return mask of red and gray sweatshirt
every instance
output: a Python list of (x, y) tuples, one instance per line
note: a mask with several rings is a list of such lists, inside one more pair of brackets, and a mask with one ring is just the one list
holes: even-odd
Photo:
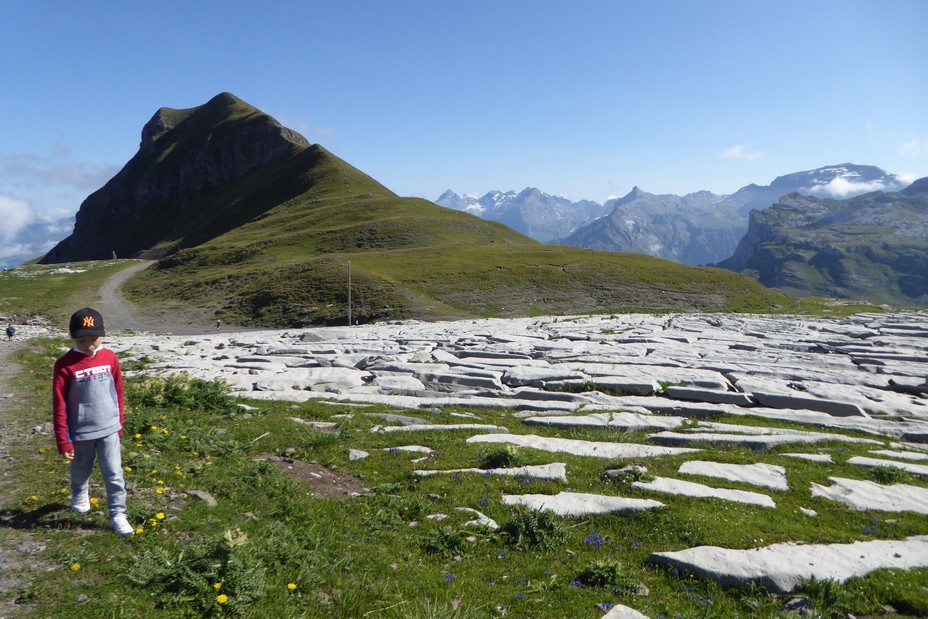
[(100, 347), (92, 357), (73, 349), (57, 360), (54, 366), (52, 390), (53, 400), (53, 423), (58, 451), (62, 453), (73, 450), (73, 441), (95, 440), (122, 431), (124, 420), (124, 400), (120, 364), (114, 352)]

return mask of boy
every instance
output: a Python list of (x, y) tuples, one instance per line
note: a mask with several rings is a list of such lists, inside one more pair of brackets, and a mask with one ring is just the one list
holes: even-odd
[(55, 362), (53, 377), (53, 422), (58, 450), (66, 460), (70, 460), (71, 497), (70, 506), (73, 512), (84, 513), (90, 511), (89, 482), (95, 459), (99, 460), (99, 466), (105, 482), (111, 526), (119, 536), (129, 536), (135, 533), (126, 516), (126, 491), (121, 462), (120, 441), (124, 420), (124, 403), (120, 364), (115, 354), (101, 345), (105, 332), (103, 318), (100, 313), (90, 308), (83, 308), (70, 317), (69, 330), (75, 346)]

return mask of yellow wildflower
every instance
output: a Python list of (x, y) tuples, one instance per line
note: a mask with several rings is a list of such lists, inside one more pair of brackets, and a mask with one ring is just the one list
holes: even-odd
[(213, 584), (213, 586), (215, 590), (219, 590), (222, 586), (222, 584), (218, 582), (217, 582)]
[(223, 604), (227, 602), (228, 598), (228, 596), (224, 594), (219, 594), (216, 599), (219, 604)]
[(156, 489), (156, 494), (160, 495), (163, 494), (164, 490), (164, 489), (159, 487), (159, 488)]
[(297, 587), (297, 585), (296, 584), (291, 582), (292, 583), (288, 583), (287, 588), (291, 591), (295, 590)]
[(158, 512), (155, 517), (159, 520), (163, 520), (165, 518), (165, 514), (162, 512)]
[(70, 567), (71, 570), (76, 572), (76, 571), (80, 570), (81, 566), (79, 563), (72, 563)]

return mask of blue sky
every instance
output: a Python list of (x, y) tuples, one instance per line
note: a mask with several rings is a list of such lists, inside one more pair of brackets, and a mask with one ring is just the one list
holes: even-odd
[(0, 0), (0, 84), (0, 221), (0, 258), (27, 225), (76, 212), (83, 198), (106, 182), (137, 151), (141, 128), (159, 107), (187, 108), (202, 104), (221, 91), (231, 92), (363, 170), (399, 194), (434, 199), (447, 188), (469, 195), (534, 186), (548, 193), (600, 201), (627, 193), (635, 185), (653, 193), (732, 192), (749, 183), (767, 184), (781, 174), (847, 162), (874, 165), (911, 179), (928, 175), (928, 3), (923, 0), (631, 1), (610, 0), (441, 2), (437, 0), (244, 3), (235, 1), (85, 2)]

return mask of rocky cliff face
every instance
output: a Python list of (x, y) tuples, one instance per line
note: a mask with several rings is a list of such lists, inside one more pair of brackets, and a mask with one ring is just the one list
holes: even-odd
[[(62, 241), (43, 258), (43, 263), (110, 258), (114, 251), (120, 257), (159, 257), (176, 250), (193, 231), (189, 225), (199, 219), (216, 220), (216, 213), (226, 206), (234, 208), (235, 198), (222, 196), (222, 190), (242, 181), (252, 172), (310, 146), (304, 136), (282, 126), (274, 119), (227, 93), (221, 93), (202, 106), (183, 110), (160, 108), (143, 128), (139, 152), (104, 187), (90, 195), (81, 205), (72, 235)], [(200, 229), (200, 236), (221, 232), (221, 224), (212, 230)]]
[(928, 178), (917, 181), (902, 192), (875, 192), (847, 200), (827, 200), (795, 194), (784, 196), (775, 206), (750, 213), (748, 230), (732, 256), (717, 265), (750, 276), (767, 286), (794, 293), (856, 299), (901, 305), (928, 306)]

